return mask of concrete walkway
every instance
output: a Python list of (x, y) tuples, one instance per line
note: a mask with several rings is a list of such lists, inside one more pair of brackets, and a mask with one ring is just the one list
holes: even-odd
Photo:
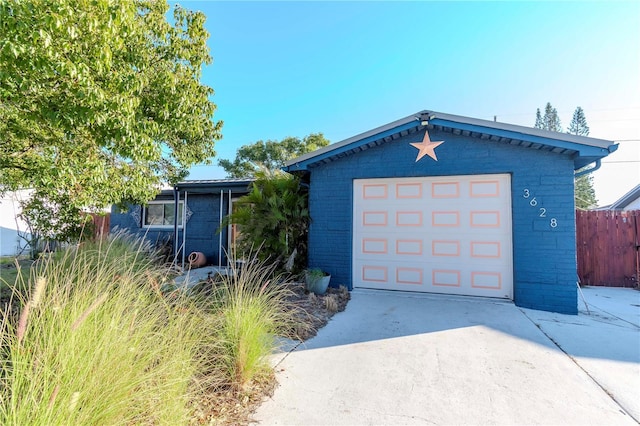
[[(634, 419), (640, 394), (640, 332), (634, 308), (639, 293), (630, 293), (629, 315), (621, 319), (608, 315), (606, 302), (595, 316), (567, 316), (521, 309), (511, 303), (484, 299), (359, 290), (354, 292), (346, 311), (339, 314), (311, 340), (291, 352), (284, 352), (276, 356), (278, 386), (273, 396), (260, 407), (254, 417), (258, 424), (322, 425), (409, 424), (638, 424)], [(603, 332), (593, 333), (589, 330), (601, 324)]]
[(636, 420), (640, 422), (640, 291), (630, 289), (598, 287), (588, 287), (583, 289), (586, 306), (580, 298), (580, 314), (576, 317), (523, 309), (524, 313), (551, 339)]
[(182, 274), (175, 277), (174, 281), (177, 286), (183, 286), (187, 288), (191, 287), (196, 284), (209, 278), (214, 277), (216, 274), (225, 275), (229, 274), (229, 269), (225, 267), (211, 266), (206, 266), (204, 267), (191, 269), (187, 268)]

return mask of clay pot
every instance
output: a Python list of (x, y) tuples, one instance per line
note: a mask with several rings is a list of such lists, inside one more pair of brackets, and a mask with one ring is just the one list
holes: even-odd
[(207, 261), (206, 257), (205, 256), (202, 252), (193, 252), (189, 254), (188, 259), (189, 264), (191, 268), (197, 268), (205, 265)]

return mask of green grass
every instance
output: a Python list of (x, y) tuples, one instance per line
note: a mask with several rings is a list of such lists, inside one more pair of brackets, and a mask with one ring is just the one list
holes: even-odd
[(23, 293), (25, 289), (26, 276), (28, 279), (32, 262), (26, 259), (22, 259), (13, 257), (0, 257), (0, 301), (7, 300), (10, 298), (14, 288), (20, 288)]
[(188, 423), (203, 392), (231, 386), (243, 386), (269, 368), (266, 358), (274, 346), (273, 333), (285, 326), (286, 316), (282, 311), (282, 287), (266, 283), (271, 271), (264, 264), (252, 263), (245, 273), (226, 279), (220, 288), (206, 299), (189, 296), (186, 292), (177, 290), (167, 292), (166, 274), (156, 266), (147, 245), (121, 236), (102, 243), (85, 243), (80, 247), (51, 255), (31, 268), (28, 293), (18, 289), (13, 300), (21, 305), (19, 318), (8, 309), (3, 317), (0, 341), (3, 349), (0, 367), (0, 425), (43, 424), (51, 425), (136, 424), (179, 425)]

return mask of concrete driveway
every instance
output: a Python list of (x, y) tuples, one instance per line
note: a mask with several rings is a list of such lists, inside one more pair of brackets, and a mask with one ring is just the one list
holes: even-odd
[(622, 289), (584, 289), (585, 296), (590, 303), (590, 315), (568, 316), (518, 308), (511, 303), (485, 299), (356, 290), (346, 310), (338, 315), (310, 341), (276, 357), (278, 386), (273, 396), (259, 408), (254, 417), (258, 424), (322, 425), (407, 424), (593, 424), (612, 425), (637, 424), (640, 414), (640, 292)]

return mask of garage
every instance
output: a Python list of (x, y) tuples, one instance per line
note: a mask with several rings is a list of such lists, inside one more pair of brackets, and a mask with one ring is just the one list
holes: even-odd
[(513, 295), (510, 184), (509, 174), (485, 175), (354, 180), (353, 237), (353, 287), (440, 293), (505, 298), (511, 299)]
[(349, 289), (363, 288), (487, 297), (512, 300), (517, 306), (576, 315), (578, 304), (577, 292), (574, 181), (577, 176), (597, 170), (602, 159), (618, 148), (613, 141), (569, 134), (427, 110), (423, 110), (289, 161), (284, 169), (299, 176), (308, 187), (311, 222), (308, 235), (308, 266), (330, 272), (332, 286), (344, 285)]

